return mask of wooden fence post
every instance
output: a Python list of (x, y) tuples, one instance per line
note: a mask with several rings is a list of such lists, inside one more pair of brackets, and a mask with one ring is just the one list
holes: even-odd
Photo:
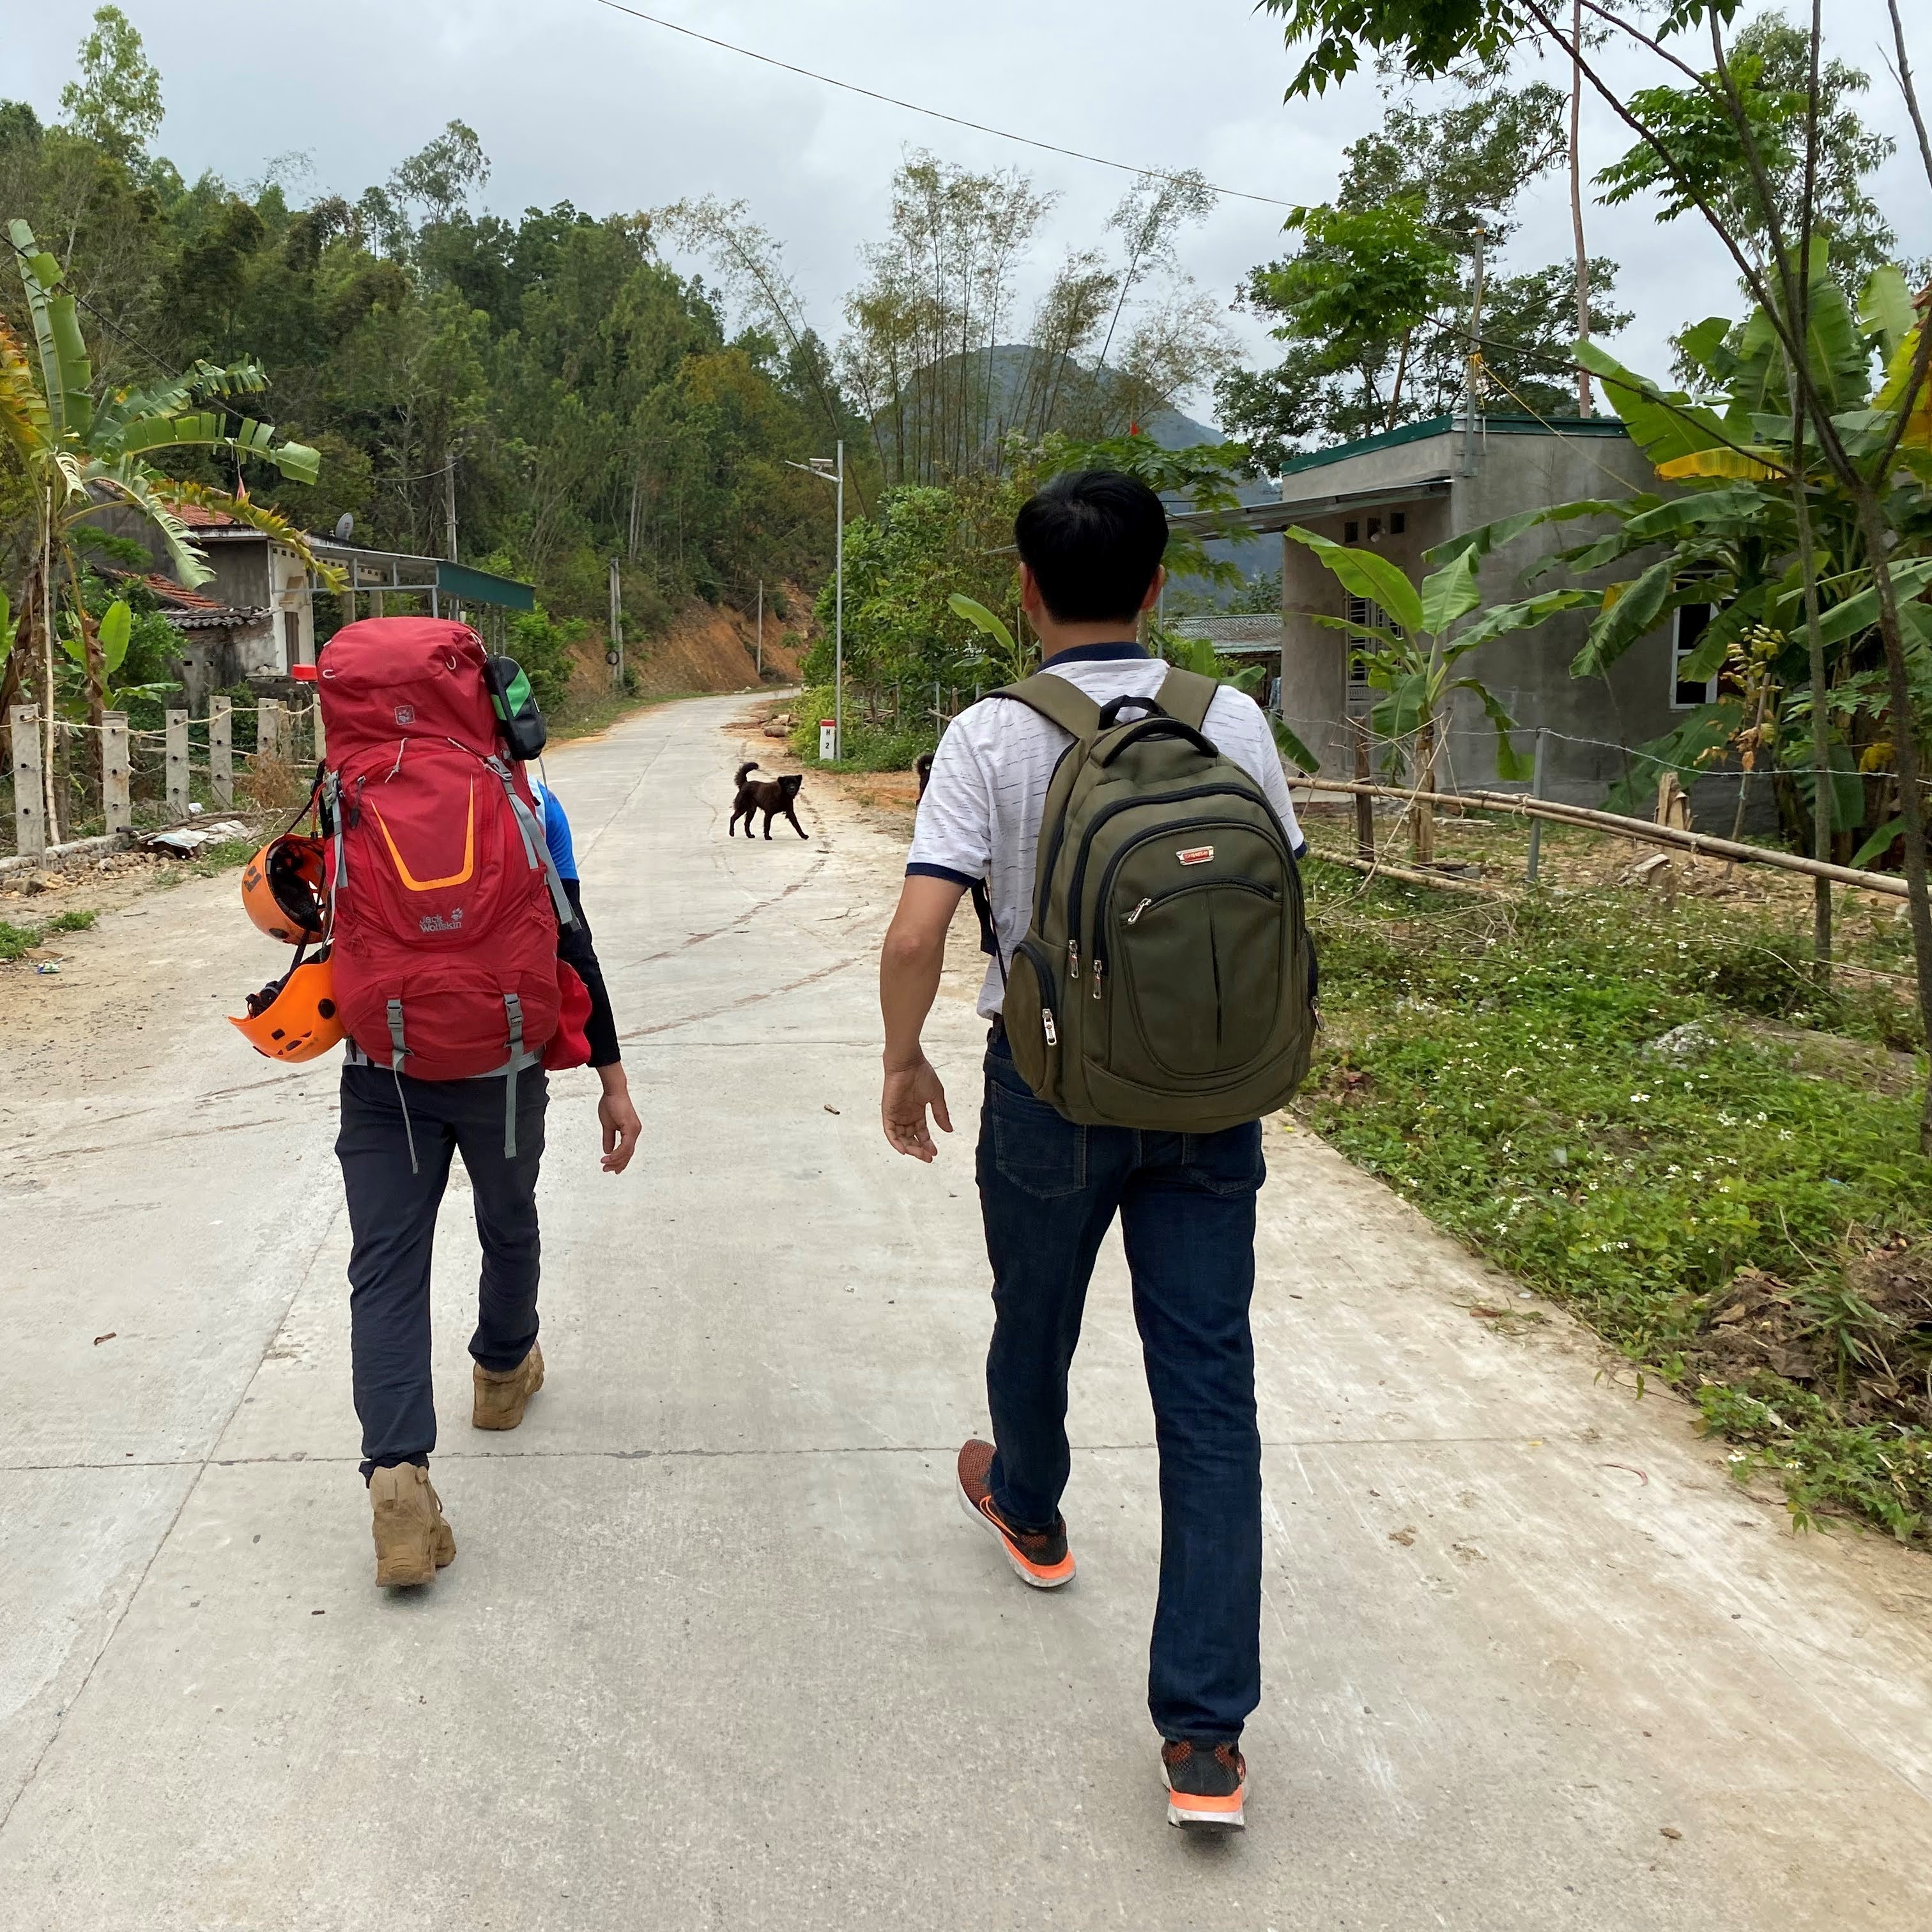
[(310, 710), (312, 763), (319, 765), (326, 761), (326, 732), (318, 690)]
[(232, 808), (233, 803), (232, 722), (232, 700), (218, 694), (210, 698), (208, 725), (211, 793), (214, 804), (224, 808)]
[[(1376, 857), (1373, 797), (1358, 792), (1354, 800), (1358, 854), (1363, 861), (1372, 863)], [(1367, 719), (1358, 718), (1351, 721), (1353, 727), (1354, 772), (1357, 781), (1366, 783), (1370, 778), (1370, 731)]]
[(257, 711), (256, 758), (278, 759), (283, 756), (280, 725), (281, 708), (278, 700), (266, 698), (258, 700)]
[(102, 780), (105, 831), (110, 836), (130, 832), (132, 824), (130, 788), (130, 746), (128, 716), (124, 712), (109, 711), (103, 715)]
[(166, 802), (170, 813), (177, 818), (187, 816), (190, 793), (188, 724), (190, 715), (185, 709), (170, 709), (166, 712)]
[(40, 719), (36, 706), (11, 706), (8, 714), (11, 735), (16, 850), (20, 856), (38, 859), (44, 854), (46, 843), (40, 758)]

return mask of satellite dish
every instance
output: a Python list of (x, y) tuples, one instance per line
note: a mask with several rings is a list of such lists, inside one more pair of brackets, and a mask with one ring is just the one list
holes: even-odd
[(354, 519), (352, 513), (345, 512), (338, 520), (334, 532), (335, 540), (340, 542), (346, 542), (352, 535), (354, 528)]

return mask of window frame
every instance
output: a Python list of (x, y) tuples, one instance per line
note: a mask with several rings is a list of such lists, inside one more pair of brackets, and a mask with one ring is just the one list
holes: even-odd
[[(1699, 688), (1694, 681), (1686, 680), (1680, 674), (1684, 659), (1694, 652), (1716, 614), (1716, 607), (1710, 603), (1688, 602), (1678, 606), (1672, 613), (1669, 665), (1670, 710), (1678, 713), (1693, 712), (1716, 701), (1720, 680), (1716, 674), (1702, 684), (1702, 698), (1686, 700), (1682, 692)], [(1684, 640), (1684, 622), (1686, 614), (1693, 610), (1702, 612), (1703, 617), (1687, 645)]]

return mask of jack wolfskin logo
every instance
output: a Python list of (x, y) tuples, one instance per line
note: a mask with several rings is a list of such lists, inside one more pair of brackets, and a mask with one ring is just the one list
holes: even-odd
[(398, 726), (406, 727), (414, 722), (416, 714), (413, 706), (406, 705), (396, 706), (394, 712), (394, 720)]
[(419, 920), (419, 930), (424, 934), (457, 932), (462, 929), (463, 910), (459, 907), (446, 916), (428, 915)]
[(1211, 862), (1214, 856), (1215, 848), (1210, 844), (1178, 850), (1177, 856), (1181, 865), (1190, 866)]

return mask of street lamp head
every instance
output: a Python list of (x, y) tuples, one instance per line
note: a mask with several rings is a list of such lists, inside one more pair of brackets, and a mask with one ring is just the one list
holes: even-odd
[(814, 457), (808, 459), (809, 466), (818, 473), (827, 476), (836, 475), (836, 466), (833, 459), (823, 457)]

